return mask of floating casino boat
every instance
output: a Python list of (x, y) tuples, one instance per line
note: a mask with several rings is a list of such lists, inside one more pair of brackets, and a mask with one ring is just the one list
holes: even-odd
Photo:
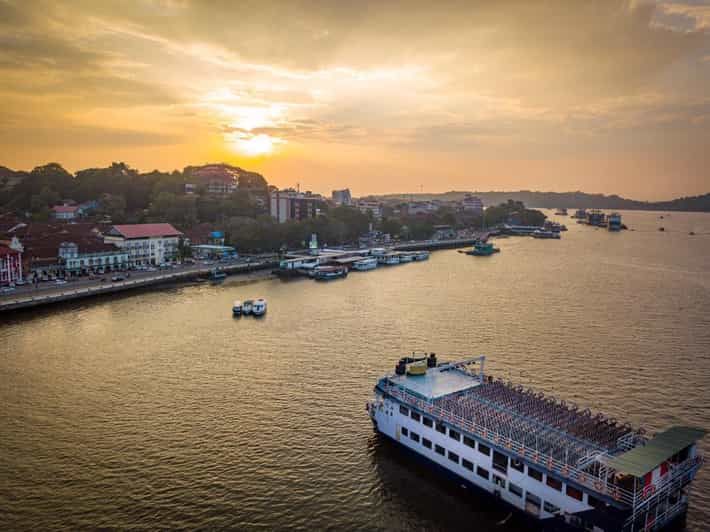
[(484, 374), (484, 356), (439, 365), (435, 354), (401, 358), (392, 374), (382, 377), (375, 386), (373, 400), (367, 403), (366, 409), (377, 431), (446, 473), (456, 475), (457, 482), (490, 494), (499, 501), (530, 517), (544, 522), (546, 529), (613, 531), (633, 532), (659, 530), (682, 519), (687, 511), (691, 484), (703, 462), (696, 442), (706, 434), (705, 430), (688, 427), (672, 427), (648, 439), (643, 430), (550, 396)]
[(500, 252), (500, 249), (495, 247), (490, 243), (486, 242), (477, 241), (472, 249), (465, 251), (465, 254), (475, 256), (490, 256), (495, 253)]

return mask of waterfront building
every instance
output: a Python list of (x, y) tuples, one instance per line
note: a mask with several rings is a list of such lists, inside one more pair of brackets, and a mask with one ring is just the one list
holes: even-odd
[(22, 258), (23, 246), (15, 236), (10, 241), (0, 241), (0, 286), (7, 286), (23, 280)]
[(434, 225), (434, 233), (432, 236), (432, 240), (448, 240), (457, 238), (456, 232), (452, 226), (448, 225)]
[(60, 243), (57, 254), (60, 264), (63, 268), (62, 276), (73, 276), (127, 269), (129, 265), (128, 251), (110, 243), (106, 243), (97, 238), (75, 242), (64, 242)]
[(462, 202), (462, 207), (464, 211), (469, 212), (476, 214), (481, 214), (484, 209), (484, 204), (480, 198), (471, 194), (466, 194)]
[(374, 220), (379, 221), (382, 219), (383, 213), (383, 208), (382, 204), (378, 201), (374, 200), (361, 199), (357, 201), (357, 206), (360, 211), (365, 214), (371, 213)]
[(152, 224), (139, 224), (117, 225), (112, 226), (110, 230), (104, 233), (104, 242), (114, 244), (118, 247), (124, 249), (128, 252), (129, 266), (159, 265), (176, 261), (179, 241), (184, 234), (167, 223), (154, 223)]
[(393, 373), (380, 379), (375, 387), (375, 397), (367, 406), (367, 411), (378, 432), (455, 477), (457, 482), (484, 491), (530, 517), (544, 521), (556, 530), (565, 529), (592, 530), (599, 532), (629, 532), (658, 530), (683, 516), (687, 510), (691, 484), (703, 462), (696, 443), (706, 434), (706, 430), (689, 427), (673, 427), (650, 438), (641, 429), (555, 398), (484, 374), (484, 356), (451, 363), (437, 363), (436, 355), (400, 359)]
[(324, 200), (322, 196), (312, 193), (308, 191), (304, 193), (291, 189), (273, 190), (270, 194), (270, 214), (279, 223), (283, 223), (289, 220), (301, 220), (316, 217), (320, 212), (319, 206)]
[(344, 205), (352, 205), (352, 197), (349, 189), (348, 188), (340, 190), (332, 190), (332, 199), (335, 204), (339, 206)]
[(76, 205), (68, 205), (57, 205), (52, 208), (52, 215), (55, 219), (60, 220), (73, 220), (79, 217), (80, 211), (80, 207)]

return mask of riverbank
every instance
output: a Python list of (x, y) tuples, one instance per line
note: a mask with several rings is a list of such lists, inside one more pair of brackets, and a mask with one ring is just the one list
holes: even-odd
[[(110, 294), (165, 284), (194, 281), (208, 278), (214, 266), (201, 264), (182, 268), (178, 271), (160, 272), (135, 275), (122, 281), (112, 282), (101, 281), (83, 282), (80, 287), (70, 284), (62, 285), (37, 291), (30, 287), (19, 292), (0, 296), (0, 312), (5, 312), (70, 301), (84, 298)], [(230, 275), (244, 275), (259, 271), (270, 271), (279, 264), (277, 262), (264, 260), (231, 264), (219, 264), (219, 269)]]

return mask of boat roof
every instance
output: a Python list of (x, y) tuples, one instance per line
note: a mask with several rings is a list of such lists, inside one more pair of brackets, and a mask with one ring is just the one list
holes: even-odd
[(658, 434), (645, 445), (637, 447), (609, 460), (606, 464), (615, 470), (630, 474), (636, 477), (641, 477), (653, 470), (666, 460), (703, 437), (708, 431), (699, 428), (680, 426), (674, 426)]
[(388, 378), (394, 383), (401, 386), (410, 392), (426, 400), (437, 399), (454, 393), (463, 391), (480, 385), (479, 379), (461, 370), (442, 366), (435, 368), (428, 368), (424, 375), (395, 375)]

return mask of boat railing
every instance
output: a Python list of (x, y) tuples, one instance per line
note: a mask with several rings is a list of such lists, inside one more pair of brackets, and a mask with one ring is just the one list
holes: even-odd
[(503, 434), (444, 409), (428, 400), (424, 400), (414, 395), (402, 387), (388, 381), (383, 386), (383, 391), (404, 403), (409, 405), (462, 429), (499, 447), (503, 448), (564, 478), (572, 480), (596, 492), (607, 496), (620, 503), (633, 507), (639, 502), (638, 495), (611, 482), (608, 477), (604, 478), (585, 469), (595, 462), (602, 464), (609, 454), (602, 451), (589, 456), (588, 460), (583, 461), (582, 465), (565, 463), (537, 449), (532, 448), (508, 435)]

